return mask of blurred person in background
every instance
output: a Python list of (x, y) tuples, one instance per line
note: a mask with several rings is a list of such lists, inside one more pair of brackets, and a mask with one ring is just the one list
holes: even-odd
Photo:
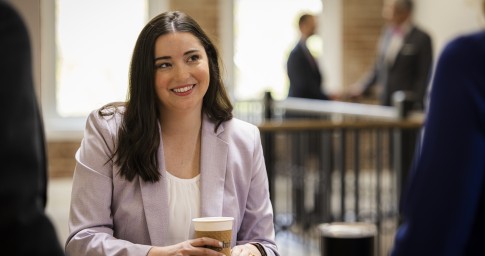
[(373, 90), (377, 91), (380, 105), (391, 106), (393, 94), (397, 91), (405, 91), (409, 97), (413, 99), (413, 110), (423, 110), (424, 106), (425, 96), (432, 69), (432, 41), (429, 35), (414, 24), (412, 20), (413, 4), (412, 0), (385, 0), (383, 7), (382, 14), (387, 23), (381, 35), (377, 52), (377, 57), (373, 67), (362, 80), (350, 86), (350, 97), (357, 98), (363, 95), (370, 95)]
[[(396, 233), (394, 248), (392, 252), (393, 256), (421, 255), (448, 256), (475, 255), (485, 255), (485, 171), (485, 30), (457, 37), (446, 45), (438, 61), (430, 92), (429, 108), (423, 129), (422, 144), (419, 148), (411, 170), (409, 184), (401, 200), (401, 211), (403, 222)], [(485, 14), (485, 0), (482, 7)]]
[(308, 48), (306, 43), (309, 37), (315, 34), (317, 27), (317, 19), (314, 15), (308, 14), (304, 14), (300, 16), (298, 23), (300, 34), (300, 39), (289, 55), (287, 62), (287, 72), (290, 84), (289, 87), (288, 97), (294, 97), (314, 99), (329, 100), (329, 97), (323, 92), (322, 92), (323, 76), (320, 70), (318, 63)]
[(33, 84), (30, 42), (26, 26), (17, 11), (4, 1), (0, 1), (0, 92), (1, 100), (0, 115), (2, 119), (0, 127), (0, 147), (1, 167), (0, 190), (0, 228), (1, 232), (0, 237), (1, 255), (32, 255), (51, 256), (64, 255), (54, 228), (45, 213), (47, 185), (47, 173), (44, 138), (42, 121), (38, 107)]

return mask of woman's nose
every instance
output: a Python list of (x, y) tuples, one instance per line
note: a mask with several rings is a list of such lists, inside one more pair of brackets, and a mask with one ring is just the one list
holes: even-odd
[(182, 64), (181, 65), (177, 65), (175, 72), (176, 79), (179, 80), (184, 80), (190, 77), (189, 67), (186, 66), (188, 65)]

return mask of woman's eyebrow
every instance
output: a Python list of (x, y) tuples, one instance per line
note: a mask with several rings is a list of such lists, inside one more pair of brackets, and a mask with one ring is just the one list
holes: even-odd
[(196, 52), (199, 52), (199, 50), (195, 49), (194, 50), (190, 50), (184, 53), (184, 57), (186, 55), (189, 55)]
[[(170, 56), (159, 56), (161, 57), (157, 57), (153, 60), (155, 61), (162, 60), (167, 60), (173, 58)], [(190, 50), (184, 53), (184, 56), (189, 55), (193, 53), (199, 52), (201, 50), (193, 49), (195, 50)]]
[(171, 57), (169, 56), (160, 56), (162, 57), (157, 57), (153, 60), (155, 61), (160, 60), (164, 60), (171, 59)]

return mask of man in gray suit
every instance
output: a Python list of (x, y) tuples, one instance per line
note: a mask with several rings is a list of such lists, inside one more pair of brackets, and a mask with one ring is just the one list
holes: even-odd
[(410, 0), (385, 0), (382, 13), (388, 24), (384, 29), (379, 44), (376, 62), (373, 68), (366, 77), (351, 88), (358, 91), (354, 95), (368, 94), (375, 85), (377, 85), (380, 104), (387, 106), (392, 105), (392, 95), (397, 91), (405, 91), (413, 100), (413, 109), (422, 111), (425, 94), (429, 81), (432, 68), (432, 44), (430, 36), (425, 32), (412, 23), (411, 17), (413, 9), (413, 2)]

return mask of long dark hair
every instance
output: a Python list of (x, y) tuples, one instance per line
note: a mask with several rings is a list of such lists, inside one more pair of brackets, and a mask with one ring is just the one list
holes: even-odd
[[(231, 120), (233, 107), (227, 95), (221, 76), (219, 55), (214, 45), (206, 34), (193, 18), (184, 13), (177, 11), (163, 12), (154, 18), (143, 28), (136, 42), (130, 66), (128, 98), (126, 104), (123, 120), (118, 132), (117, 147), (111, 158), (120, 168), (120, 175), (131, 182), (137, 174), (145, 181), (156, 182), (160, 179), (159, 165), (157, 159), (157, 154), (160, 143), (160, 138), (158, 122), (159, 116), (159, 100), (155, 92), (154, 83), (155, 66), (154, 57), (154, 50), (155, 42), (159, 36), (174, 32), (189, 32), (199, 39), (207, 54), (209, 62), (210, 84), (204, 97), (202, 110), (210, 119), (216, 123), (216, 130), (223, 121)], [(112, 103), (99, 110), (100, 115), (107, 115), (106, 110), (111, 109), (117, 111), (118, 107)], [(114, 111), (109, 111), (112, 115)]]

